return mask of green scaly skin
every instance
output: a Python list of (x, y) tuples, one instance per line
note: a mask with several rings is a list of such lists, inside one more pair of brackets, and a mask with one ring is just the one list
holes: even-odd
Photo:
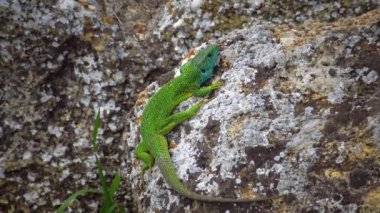
[(182, 74), (167, 83), (154, 95), (150, 99), (144, 110), (141, 125), (141, 130), (142, 139), (135, 151), (137, 158), (143, 161), (142, 171), (151, 168), (154, 162), (158, 165), (161, 173), (168, 184), (182, 196), (192, 199), (207, 202), (252, 202), (264, 200), (268, 200), (270, 198), (238, 199), (220, 198), (202, 195), (192, 191), (182, 184), (176, 173), (176, 171), (169, 154), (167, 141), (165, 137), (175, 126), (194, 116), (200, 107), (208, 100), (204, 99), (185, 110), (172, 115), (173, 111), (179, 104), (192, 96), (201, 97), (220, 87), (223, 83), (219, 81), (207, 86), (201, 86), (205, 81), (211, 77), (214, 69), (218, 62), (219, 56), (219, 49), (217, 45), (210, 45), (200, 51), (197, 55), (186, 63), (180, 69)]

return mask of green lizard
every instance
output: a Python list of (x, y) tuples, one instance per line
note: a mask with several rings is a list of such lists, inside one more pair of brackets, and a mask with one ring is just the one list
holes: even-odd
[(270, 198), (238, 199), (220, 198), (202, 195), (190, 190), (182, 183), (177, 175), (169, 154), (167, 141), (165, 137), (176, 125), (188, 119), (194, 115), (207, 100), (205, 99), (191, 106), (186, 110), (173, 114), (173, 110), (182, 102), (192, 96), (201, 97), (220, 87), (222, 82), (218, 81), (208, 86), (200, 86), (212, 76), (213, 71), (219, 60), (219, 49), (217, 45), (210, 45), (200, 51), (197, 55), (181, 66), (180, 70), (181, 74), (170, 81), (166, 84), (154, 95), (150, 99), (143, 112), (140, 132), (141, 130), (142, 139), (135, 151), (137, 158), (143, 161), (142, 171), (144, 171), (150, 168), (154, 162), (158, 165), (161, 173), (168, 184), (181, 195), (191, 199), (208, 202), (251, 202), (265, 200)]

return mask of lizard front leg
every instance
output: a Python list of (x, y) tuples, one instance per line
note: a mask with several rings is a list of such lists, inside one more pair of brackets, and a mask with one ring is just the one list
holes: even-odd
[(201, 97), (206, 95), (213, 91), (214, 90), (222, 86), (223, 84), (223, 82), (221, 81), (217, 81), (208, 86), (201, 87), (197, 90), (194, 93), (193, 91), (193, 95), (197, 97)]
[(208, 101), (207, 99), (202, 99), (202, 100), (195, 104), (191, 106), (187, 109), (183, 111), (177, 113), (170, 116), (165, 120), (165, 124), (163, 125), (159, 131), (159, 134), (165, 135), (169, 133), (174, 127), (180, 123), (181, 123), (195, 115), (202, 105)]

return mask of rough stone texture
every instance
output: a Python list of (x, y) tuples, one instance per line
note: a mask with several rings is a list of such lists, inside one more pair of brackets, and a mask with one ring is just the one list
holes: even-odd
[[(283, 195), (282, 199), (252, 204), (198, 204), (180, 197), (165, 183), (156, 166), (145, 174), (143, 182), (139, 177), (140, 171), (139, 164), (135, 164), (130, 176), (135, 199), (140, 198), (136, 203), (144, 213), (157, 210), (175, 212), (185, 211), (222, 212), (228, 211), (293, 212), (302, 212), (326, 210), (330, 212), (374, 211), (378, 208), (380, 180), (379, 135), (380, 121), (379, 64), (380, 38), (380, 10), (376, 9), (356, 18), (347, 18), (324, 24), (317, 22), (293, 26), (265, 24), (234, 31), (220, 38), (218, 42), (222, 48), (222, 67), (215, 77), (223, 80), (226, 84), (215, 92), (210, 101), (189, 121), (182, 124), (169, 135), (168, 140), (177, 144), (170, 150), (180, 177), (190, 188), (204, 194), (227, 197), (252, 197), (256, 194), (265, 195)], [(138, 125), (143, 107), (149, 96), (159, 88), (153, 83), (141, 96), (135, 109), (135, 121), (132, 125), (128, 145), (133, 148), (138, 140)], [(188, 103), (179, 107), (187, 107)]]
[[(146, 1), (124, 0), (90, 1), (58, 0), (52, 1), (0, 0), (0, 212), (52, 212), (70, 194), (85, 187), (99, 187), (92, 149), (90, 145), (91, 127), (97, 110), (101, 109), (103, 124), (99, 138), (99, 153), (109, 178), (116, 171), (122, 172), (124, 178), (117, 199), (131, 211), (164, 211), (168, 210), (217, 212), (255, 210), (264, 212), (277, 211), (339, 210), (348, 211), (362, 210), (368, 212), (379, 207), (379, 151), (380, 147), (379, 108), (379, 11), (373, 9), (379, 6), (378, 1), (343, 1), (339, 3), (312, 1), (243, 1)], [(157, 80), (160, 85), (172, 76), (171, 70), (188, 50), (210, 40), (221, 45), (223, 59), (220, 70), (214, 77), (224, 79), (225, 84), (202, 109), (197, 116), (175, 129), (168, 138), (173, 144), (173, 160), (178, 167), (178, 174), (192, 189), (208, 194), (230, 197), (252, 197), (255, 193), (284, 195), (284, 199), (255, 204), (238, 205), (226, 204), (201, 204), (179, 197), (167, 187), (155, 167), (141, 180), (138, 163), (132, 152), (139, 139), (138, 126), (144, 104), (159, 87), (156, 83), (146, 87), (150, 83)], [(94, 212), (100, 206), (101, 197), (97, 196), (83, 197), (71, 206), (72, 212)]]

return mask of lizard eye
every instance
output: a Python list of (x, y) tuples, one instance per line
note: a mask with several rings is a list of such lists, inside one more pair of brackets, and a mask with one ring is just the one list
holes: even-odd
[(210, 52), (207, 56), (208, 57), (210, 58), (212, 56)]
[(201, 71), (203, 73), (207, 72), (206, 71), (206, 70), (202, 68)]

